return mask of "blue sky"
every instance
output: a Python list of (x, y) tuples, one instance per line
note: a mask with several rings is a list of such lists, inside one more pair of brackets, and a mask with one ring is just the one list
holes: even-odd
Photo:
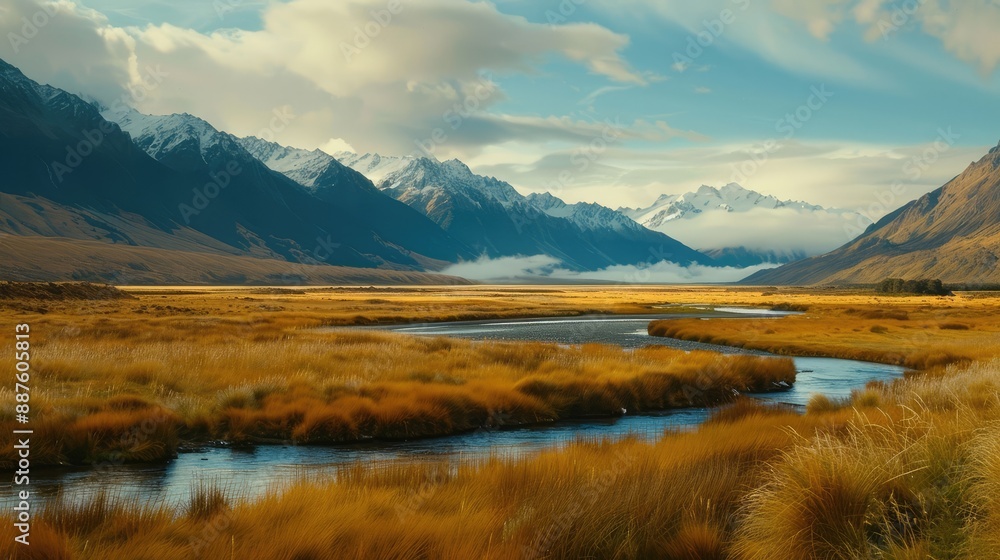
[[(235, 134), (257, 133), (275, 108), (289, 107), (298, 117), (274, 139), (297, 147), (409, 153), (440, 129), (447, 139), (432, 144), (435, 157), (460, 157), (478, 171), (504, 178), (523, 191), (551, 190), (569, 201), (595, 200), (611, 206), (647, 204), (663, 193), (677, 193), (736, 180), (766, 194), (882, 213), (872, 205), (893, 184), (906, 183), (896, 206), (942, 184), (1000, 140), (1000, 81), (994, 68), (1000, 58), (1000, 5), (990, 0), (797, 0), (499, 0), (493, 4), (460, 0), (400, 0), (396, 14), (382, 24), (374, 21), (390, 7), (388, 0), (195, 1), (85, 0), (75, 5), (61, 4), (50, 28), (15, 52), (3, 45), (0, 55), (36, 79), (98, 97), (124, 96), (140, 110), (151, 113), (192, 112)], [(39, 0), (11, 0), (13, 8), (0, 16), (5, 36), (40, 7)], [(161, 67), (170, 77), (139, 97), (131, 95), (147, 67)], [(475, 97), (484, 75), (493, 81), (484, 96)], [(456, 103), (475, 102), (469, 111), (447, 113)], [(70, 43), (67, 38), (88, 33), (99, 39)], [(790, 128), (787, 114), (808, 117)]]

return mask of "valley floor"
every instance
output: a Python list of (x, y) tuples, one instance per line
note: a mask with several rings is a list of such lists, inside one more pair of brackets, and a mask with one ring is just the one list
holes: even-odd
[[(908, 365), (920, 370), (893, 384), (871, 384), (843, 403), (815, 397), (804, 415), (742, 399), (720, 410), (696, 432), (665, 435), (659, 442), (582, 442), (520, 459), (484, 459), (461, 464), (400, 464), (381, 469), (346, 467), (333, 479), (302, 478), (252, 501), (224, 488), (198, 487), (182, 511), (107, 496), (50, 506), (34, 520), (29, 548), (13, 543), (13, 526), (4, 526), (0, 554), (12, 558), (509, 558), (1000, 558), (1000, 431), (1000, 321), (990, 294), (960, 294), (955, 297), (880, 297), (867, 292), (673, 287), (471, 287), (439, 288), (260, 289), (148, 288), (127, 290), (132, 299), (0, 299), (0, 324), (30, 323), (34, 357), (33, 411), (41, 429), (33, 453), (85, 463), (103, 460), (156, 460), (170, 455), (179, 438), (212, 437), (337, 441), (363, 430), (416, 430), (483, 425), (497, 409), (520, 421), (602, 412), (620, 404), (657, 407), (677, 405), (677, 389), (708, 367), (721, 372), (719, 390), (786, 379), (784, 360), (685, 354), (660, 348), (628, 353), (606, 346), (563, 347), (534, 343), (474, 343), (449, 339), (412, 339), (380, 332), (317, 332), (319, 326), (595, 313), (661, 313), (711, 305), (803, 309), (805, 314), (778, 320), (679, 319), (649, 326), (653, 334), (755, 347), (778, 353), (860, 358)], [(2, 432), (10, 434), (14, 418), (5, 411)]]

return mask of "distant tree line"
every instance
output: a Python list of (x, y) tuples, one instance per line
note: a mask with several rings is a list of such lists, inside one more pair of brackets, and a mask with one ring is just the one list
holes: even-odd
[(880, 282), (876, 287), (877, 293), (896, 294), (942, 295), (947, 295), (952, 294), (950, 290), (946, 288), (940, 279), (932, 279), (906, 280), (899, 278), (889, 278)]
[(953, 291), (1000, 291), (1000, 284), (979, 284), (961, 283), (959, 284), (949, 284), (947, 287)]

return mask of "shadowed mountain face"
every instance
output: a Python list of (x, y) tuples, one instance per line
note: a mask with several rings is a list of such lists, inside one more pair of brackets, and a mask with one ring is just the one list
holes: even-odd
[[(273, 259), (291, 262), (405, 270), (439, 270), (449, 264), (486, 255), (490, 257), (549, 255), (574, 270), (596, 270), (618, 265), (670, 263), (711, 265), (712, 259), (659, 232), (649, 230), (625, 216), (597, 204), (567, 204), (552, 195), (523, 196), (510, 185), (496, 178), (479, 176), (458, 160), (442, 162), (421, 158), (385, 158), (358, 156), (354, 167), (319, 151), (294, 150), (255, 138), (238, 139), (189, 114), (149, 116), (121, 106), (104, 110), (64, 91), (32, 82), (15, 68), (0, 61), (0, 160), (6, 179), (0, 190), (0, 233), (22, 236), (43, 236), (182, 251)], [(356, 168), (361, 165), (378, 179), (378, 187)]]
[(318, 150), (308, 151), (289, 148), (257, 138), (244, 138), (236, 141), (251, 155), (269, 168), (305, 187), (315, 198), (341, 208), (349, 209), (356, 219), (363, 220), (380, 238), (425, 256), (447, 262), (476, 257), (475, 252), (446, 232), (421, 213), (379, 191), (365, 176)]
[(453, 236), (482, 254), (492, 257), (520, 255), (547, 255), (558, 259), (570, 268), (578, 270), (595, 270), (617, 265), (653, 263), (665, 260), (682, 264), (712, 264), (712, 259), (664, 234), (652, 231), (608, 208), (595, 204), (567, 204), (550, 194), (523, 196), (509, 184), (496, 178), (476, 175), (463, 163), (457, 160), (440, 162), (425, 158), (399, 158), (344, 153), (337, 156), (341, 161), (368, 175), (383, 192), (421, 212)]
[(437, 267), (474, 254), (420, 214), (380, 193), (362, 176), (345, 167), (324, 169), (317, 188), (311, 191), (263, 165), (230, 136), (189, 115), (149, 117), (132, 112), (105, 113), (123, 126), (105, 119), (96, 107), (69, 93), (30, 81), (14, 67), (0, 61), (0, 161), (5, 177), (0, 192), (9, 195), (2, 210), (0, 231), (18, 235), (44, 235), (164, 248), (261, 257), (301, 262), (417, 270)]
[(755, 274), (745, 279), (743, 283), (764, 284), (874, 283), (889, 277), (915, 278), (939, 278), (947, 282), (990, 283), (1000, 282), (1000, 145), (942, 187), (900, 208), (869, 228), (862, 236), (833, 252)]

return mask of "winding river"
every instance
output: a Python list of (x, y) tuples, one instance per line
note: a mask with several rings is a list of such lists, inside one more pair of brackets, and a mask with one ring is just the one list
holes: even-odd
[[(32, 490), (38, 496), (49, 499), (61, 491), (71, 501), (104, 491), (122, 496), (179, 505), (188, 499), (192, 485), (202, 482), (215, 483), (251, 497), (304, 474), (312, 476), (335, 472), (340, 465), (358, 462), (373, 465), (398, 460), (421, 461), (460, 460), (494, 455), (516, 456), (582, 438), (618, 438), (630, 435), (650, 440), (658, 439), (666, 429), (689, 430), (707, 418), (708, 409), (685, 409), (649, 415), (629, 415), (615, 419), (562, 422), (552, 426), (490, 431), (406, 442), (361, 444), (330, 447), (262, 446), (249, 450), (210, 448), (184, 453), (168, 464), (116, 466), (99, 470), (87, 468), (38, 470), (32, 473)], [(392, 326), (382, 329), (417, 336), (444, 336), (486, 340), (548, 341), (567, 345), (597, 342), (635, 348), (656, 344), (682, 349), (766, 355), (762, 352), (648, 336), (645, 329), (652, 319), (687, 317), (724, 317), (733, 320), (773, 321), (788, 313), (727, 308), (703, 308), (662, 315), (601, 315), (536, 319), (476, 321)], [(794, 358), (798, 372), (797, 381), (791, 391), (757, 396), (802, 407), (814, 392), (842, 398), (870, 380), (890, 380), (902, 375), (902, 368), (880, 364), (825, 358)], [(12, 500), (10, 480), (4, 482), (0, 500), (5, 506)]]

